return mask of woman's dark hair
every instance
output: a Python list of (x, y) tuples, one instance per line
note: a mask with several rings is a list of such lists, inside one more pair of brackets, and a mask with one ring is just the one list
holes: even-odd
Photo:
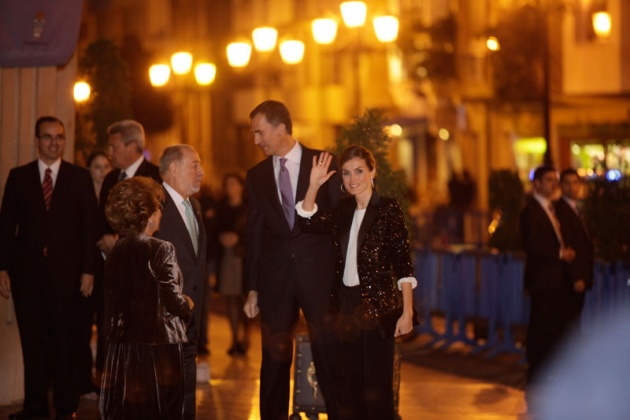
[(109, 155), (103, 151), (101, 150), (95, 150), (87, 157), (86, 162), (86, 167), (90, 167), (92, 162), (96, 159), (96, 158), (101, 156), (106, 158), (109, 162), (110, 160)]
[(366, 163), (366, 165), (370, 171), (374, 171), (376, 164), (375, 159), (373, 155), (369, 150), (362, 146), (358, 145), (351, 145), (344, 150), (339, 159), (339, 167), (341, 167), (348, 161), (354, 158), (359, 158), (363, 159)]
[(125, 180), (119, 183), (110, 191), (105, 209), (105, 213), (108, 221), (114, 230), (121, 236), (134, 236), (144, 232), (150, 217), (161, 208), (164, 197), (164, 193), (162, 187), (151, 178), (143, 177), (134, 177)]

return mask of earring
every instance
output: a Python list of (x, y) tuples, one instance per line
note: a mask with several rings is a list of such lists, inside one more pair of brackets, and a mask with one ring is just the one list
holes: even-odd
[(341, 185), (340, 183), (340, 189), (342, 193), (347, 193), (347, 192), (344, 188), (343, 182)]
[(148, 221), (148, 227), (152, 227), (153, 225), (153, 221), (154, 220), (150, 219)]
[(371, 178), (371, 182), (372, 188), (373, 190), (375, 188), (374, 184), (374, 180), (375, 179)]

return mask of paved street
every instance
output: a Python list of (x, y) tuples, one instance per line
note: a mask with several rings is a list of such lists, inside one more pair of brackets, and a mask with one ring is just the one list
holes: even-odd
[[(450, 420), (492, 420), (525, 419), (521, 414), (525, 408), (522, 387), (525, 368), (516, 364), (517, 358), (505, 355), (491, 360), (478, 356), (467, 356), (468, 349), (464, 346), (453, 346), (445, 350), (425, 346), (431, 339), (427, 336), (419, 336), (401, 344), (402, 357), (400, 403), (399, 413), (403, 419)], [(197, 388), (198, 419), (237, 420), (258, 419), (258, 375), (260, 364), (260, 335), (256, 324), (252, 329), (252, 347), (246, 357), (233, 357), (226, 355), (230, 342), (227, 318), (213, 311), (210, 322), (211, 355), (207, 359), (211, 367), (211, 379), (209, 383), (199, 384)], [(78, 414), (79, 419), (99, 419), (96, 400), (82, 399)], [(9, 413), (20, 409), (20, 405), (0, 407), (0, 418), (7, 418)], [(223, 305), (218, 299), (213, 303), (217, 312)]]

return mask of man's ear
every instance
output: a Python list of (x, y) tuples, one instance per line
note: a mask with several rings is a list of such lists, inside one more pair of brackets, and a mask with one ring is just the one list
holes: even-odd
[(168, 171), (166, 172), (173, 174), (177, 174), (178, 169), (179, 165), (178, 166), (178, 161), (174, 161), (170, 163), (168, 167)]

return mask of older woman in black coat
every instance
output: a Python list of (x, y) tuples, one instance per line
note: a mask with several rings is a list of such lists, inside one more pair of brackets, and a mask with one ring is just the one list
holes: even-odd
[(333, 157), (326, 152), (313, 159), (309, 188), (304, 200), (296, 205), (300, 230), (316, 232), (332, 232), (336, 249), (336, 280), (333, 292), (333, 305), (340, 313), (341, 340), (345, 387), (349, 392), (349, 402), (341, 401), (344, 418), (395, 419), (393, 387), (394, 342), (396, 337), (410, 333), (413, 328), (413, 313), (412, 290), (416, 285), (410, 257), (408, 235), (400, 205), (396, 200), (378, 195), (374, 189), (373, 180), (376, 174), (375, 161), (371, 151), (353, 144), (339, 157), (343, 186), (350, 197), (341, 200), (335, 208), (326, 212), (318, 212), (315, 202), (317, 191), (335, 172), (327, 172)]
[(107, 352), (102, 382), (100, 410), (103, 419), (183, 419), (184, 372), (181, 344), (187, 340), (185, 324), (192, 314), (193, 301), (182, 293), (182, 276), (176, 260), (174, 245), (151, 236), (159, 228), (163, 190), (154, 180), (142, 177), (134, 177), (120, 183), (111, 190), (106, 207), (106, 217), (120, 237), (106, 259), (104, 282), (105, 310), (105, 327), (107, 331)]

